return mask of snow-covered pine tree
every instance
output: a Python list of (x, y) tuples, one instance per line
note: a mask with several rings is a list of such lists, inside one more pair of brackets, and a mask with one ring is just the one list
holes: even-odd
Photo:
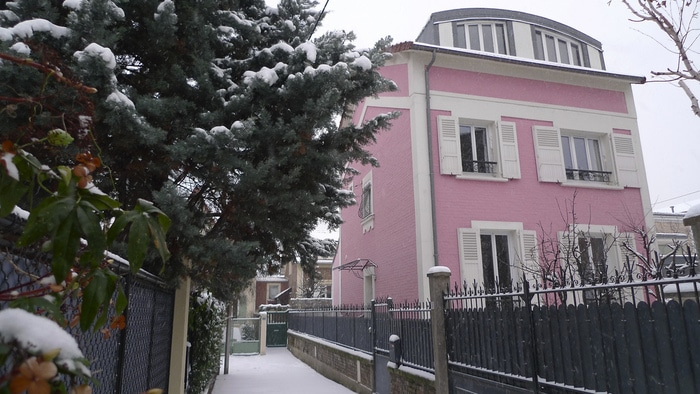
[[(96, 184), (129, 207), (140, 198), (154, 202), (173, 220), (167, 242), (173, 257), (163, 274), (173, 279), (186, 272), (224, 300), (262, 269), (272, 271), (291, 260), (308, 263), (328, 249), (329, 244), (311, 239), (309, 235), (320, 219), (333, 228), (341, 224), (338, 209), (353, 203), (355, 197), (344, 191), (343, 182), (351, 174), (345, 163), (353, 161), (375, 163), (365, 148), (395, 115), (383, 115), (362, 125), (338, 126), (339, 117), (362, 99), (394, 88), (376, 72), (386, 58), (382, 48), (390, 42), (382, 39), (373, 49), (357, 49), (352, 45), (353, 33), (335, 32), (315, 37), (314, 29), (321, 18), (312, 0), (282, 0), (277, 7), (268, 7), (263, 0), (163, 0), (68, 0), (64, 1), (20, 0), (6, 3), (0, 17), (0, 50), (6, 54), (14, 51), (49, 65), (60, 65), (62, 71), (99, 90), (88, 107), (74, 106), (73, 118), (82, 124), (76, 137), (93, 141), (107, 171), (94, 173)], [(0, 65), (5, 88), (20, 92), (38, 86), (6, 63)], [(3, 120), (0, 131), (4, 135), (12, 133), (12, 122)], [(160, 261), (154, 256), (145, 265), (160, 272)]]

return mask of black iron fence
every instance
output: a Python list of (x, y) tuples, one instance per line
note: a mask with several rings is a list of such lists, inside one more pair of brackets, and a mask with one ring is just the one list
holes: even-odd
[(458, 289), (445, 297), (446, 305), (448, 354), (450, 369), (543, 392), (678, 393), (700, 393), (700, 314), (699, 303), (700, 278), (689, 277), (560, 288), (531, 288), (527, 285), (507, 293), (488, 294), (470, 287)]
[(363, 306), (338, 306), (340, 307), (303, 310), (289, 310), (288, 325), (289, 329), (315, 336), (345, 346), (360, 350), (372, 354), (373, 347), (371, 329), (372, 325), (371, 310)]
[[(560, 288), (546, 288), (527, 284), (499, 293), (489, 293), (474, 287), (458, 287), (444, 297), (447, 351), (450, 373), (464, 374), (523, 388), (536, 392), (561, 393), (607, 392), (614, 393), (700, 393), (700, 277), (689, 276), (648, 280), (618, 278), (612, 283)], [(373, 303), (373, 308), (345, 307), (332, 310), (290, 311), (290, 328), (369, 353), (373, 350), (385, 354), (391, 350), (390, 336), (401, 337), (402, 363), (431, 372), (433, 365), (432, 335), (429, 315), (430, 303), (396, 305), (389, 299)], [(370, 328), (376, 337), (373, 349)]]
[[(127, 266), (117, 261), (112, 266), (113, 270), (122, 276), (121, 283), (128, 298), (128, 306), (125, 312), (125, 327), (121, 329), (108, 329), (82, 332), (76, 327), (67, 329), (75, 338), (84, 355), (90, 362), (90, 368), (98, 384), (92, 388), (95, 394), (130, 393), (140, 393), (156, 387), (168, 391), (170, 355), (175, 290), (167, 287), (158, 278), (143, 271), (135, 275), (130, 274)], [(10, 218), (0, 218), (0, 293), (20, 289), (27, 292), (33, 288), (29, 276), (41, 277), (47, 274), (50, 261), (46, 255), (30, 251), (14, 250), (13, 240), (21, 229), (22, 222)], [(79, 307), (79, 299), (72, 299), (63, 307), (69, 321)], [(6, 302), (0, 302), (0, 308), (6, 308)], [(108, 322), (114, 316), (110, 314)]]

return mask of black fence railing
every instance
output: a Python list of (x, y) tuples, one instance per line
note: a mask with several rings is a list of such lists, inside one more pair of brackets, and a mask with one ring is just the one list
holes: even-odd
[(462, 171), (465, 172), (484, 173), (491, 174), (495, 173), (497, 166), (497, 162), (486, 161), (482, 161), (462, 160)]
[[(444, 297), (445, 333), (450, 373), (460, 373), (538, 392), (557, 393), (583, 393), (598, 392), (621, 393), (641, 392), (700, 393), (700, 279), (690, 269), (691, 276), (662, 278), (607, 277), (607, 282), (592, 285), (551, 288), (527, 284), (493, 294), (472, 286), (458, 287)], [(401, 363), (431, 372), (434, 365), (429, 302), (397, 305), (388, 299), (374, 304), (372, 309), (347, 307), (330, 310), (290, 310), (290, 329), (371, 353), (389, 354), (391, 347), (390, 339), (393, 334), (401, 338)], [(372, 347), (371, 327), (377, 337)]]
[[(175, 290), (167, 287), (156, 277), (143, 271), (135, 275), (129, 274), (129, 268), (123, 263), (115, 262), (111, 268), (122, 276), (120, 280), (128, 299), (128, 306), (125, 312), (125, 328), (81, 331), (76, 327), (66, 329), (76, 340), (86, 359), (90, 361), (90, 368), (98, 384), (93, 385), (93, 394), (134, 393), (144, 392), (152, 388), (160, 388), (167, 392), (169, 379), (170, 352), (175, 294)], [(11, 216), (0, 220), (0, 293), (18, 289), (29, 291), (38, 287), (29, 276), (42, 277), (49, 273), (50, 257), (36, 251), (14, 248), (13, 240), (21, 230), (23, 222)], [(63, 307), (69, 322), (78, 310), (80, 300), (72, 297)], [(5, 308), (7, 304), (0, 301), (0, 308)], [(108, 322), (114, 316), (112, 310)]]
[(290, 310), (288, 318), (288, 329), (293, 330), (311, 335), (345, 346), (360, 350), (372, 354), (373, 346), (371, 329), (372, 325), (371, 310), (363, 306), (340, 306), (335, 308), (306, 310)]
[(470, 287), (461, 288), (446, 296), (447, 338), (450, 369), (505, 383), (551, 392), (607, 392), (612, 393), (651, 392), (700, 393), (700, 314), (699, 303), (700, 277), (683, 278), (559, 288), (532, 288), (525, 286), (508, 293), (486, 294)]
[(572, 180), (592, 181), (595, 182), (609, 183), (611, 179), (611, 172), (603, 171), (584, 170), (574, 169), (565, 169), (566, 173), (567, 179)]

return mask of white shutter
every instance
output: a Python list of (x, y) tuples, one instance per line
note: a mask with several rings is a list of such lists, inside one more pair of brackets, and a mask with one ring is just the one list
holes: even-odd
[(523, 230), (521, 233), (521, 263), (522, 267), (520, 267), (522, 271), (531, 285), (541, 280), (541, 271), (539, 265), (539, 263), (537, 232), (533, 230)]
[(637, 161), (634, 148), (634, 143), (632, 137), (628, 135), (613, 134), (613, 145), (617, 170), (618, 182), (620, 186), (633, 187), (637, 188), (640, 187), (640, 183), (639, 179)]
[(541, 182), (562, 182), (566, 180), (561, 143), (561, 138), (559, 130), (554, 128), (535, 126), (533, 132), (538, 170), (538, 177)]
[(461, 156), (460, 140), (458, 123), (458, 119), (454, 117), (438, 116), (438, 134), (440, 165), (440, 174), (447, 174), (456, 175), (462, 173)]
[(520, 179), (521, 177), (516, 129), (514, 122), (498, 122), (498, 139), (500, 144), (501, 168), (503, 178), (516, 179)]
[(462, 281), (466, 281), (467, 285), (471, 287), (475, 280), (479, 286), (483, 285), (481, 265), (481, 246), (479, 233), (478, 229), (460, 228), (458, 229), (461, 276)]

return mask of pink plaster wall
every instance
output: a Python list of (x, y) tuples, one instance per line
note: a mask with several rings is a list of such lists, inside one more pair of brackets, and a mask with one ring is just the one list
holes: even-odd
[[(438, 160), (437, 115), (452, 115), (444, 111), (431, 111), (435, 163), (438, 235), (440, 264), (451, 268), (453, 282), (460, 282), (457, 228), (471, 227), (471, 220), (513, 222), (522, 222), (525, 230), (538, 230), (541, 225), (555, 232), (564, 228), (560, 211), (576, 192), (576, 207), (581, 223), (619, 226), (631, 214), (635, 220), (642, 220), (643, 208), (640, 189), (613, 190), (565, 187), (559, 184), (538, 182), (532, 129), (534, 125), (552, 126), (551, 122), (503, 116), (501, 120), (515, 122), (518, 138), (521, 179), (502, 182), (458, 179), (454, 176), (440, 175)], [(390, 296), (396, 300), (415, 300), (418, 294), (415, 228), (409, 111), (401, 108), (402, 115), (393, 122), (392, 130), (380, 133), (376, 145), (368, 148), (380, 161), (381, 167), (373, 169), (375, 228), (363, 235), (356, 205), (342, 212), (345, 222), (340, 233), (342, 250), (334, 262), (335, 266), (360, 258), (371, 258), (377, 265), (376, 297)], [(434, 67), (431, 71), (431, 89), (461, 94), (542, 103), (628, 114), (624, 92), (599, 89)], [(363, 281), (344, 271), (342, 275), (342, 298), (338, 298), (340, 287), (336, 272), (334, 286), (334, 303), (361, 303), (363, 299)], [(401, 64), (382, 68), (382, 73), (396, 82), (399, 90), (382, 96), (408, 96), (408, 66)], [(363, 177), (370, 169), (354, 164), (361, 172), (354, 180), (358, 201)], [(369, 108), (364, 119), (394, 110), (390, 108)], [(363, 104), (355, 110), (355, 123), (363, 109)], [(629, 130), (608, 130), (617, 133), (631, 134)]]
[(431, 89), (479, 96), (566, 106), (623, 113), (628, 113), (624, 92), (576, 86), (566, 84), (503, 76), (469, 71), (457, 70), (440, 67), (433, 67), (430, 73), (430, 79)]
[[(522, 179), (498, 182), (458, 179), (454, 176), (440, 175), (436, 176), (436, 199), (440, 202), (437, 207), (440, 264), (449, 267), (452, 272), (452, 280), (458, 282), (460, 269), (459, 262), (457, 228), (470, 228), (472, 220), (487, 221), (522, 222), (524, 230), (536, 230), (541, 237), (540, 224), (547, 229), (551, 227), (554, 235), (565, 228), (560, 212), (566, 212), (565, 207), (576, 193), (576, 207), (579, 223), (588, 224), (617, 226), (623, 232), (623, 223), (628, 222), (628, 214), (631, 213), (636, 221), (643, 221), (643, 208), (640, 189), (630, 188), (619, 190), (565, 187), (555, 183), (538, 182), (536, 161), (532, 129), (534, 125), (553, 126), (550, 122), (537, 121), (526, 119), (504, 117), (500, 120), (515, 122), (518, 137), (520, 163)], [(433, 128), (437, 129), (436, 115), (446, 115), (445, 111), (433, 111)], [(434, 170), (439, 174), (439, 169), (437, 163)], [(437, 146), (437, 136), (433, 143)]]
[[(365, 167), (356, 163), (351, 165), (361, 173), (354, 177), (353, 183), (358, 205), (361, 197), (362, 180), (368, 171), (372, 171), (374, 202), (374, 228), (363, 234), (361, 219), (357, 216), (358, 206), (353, 206), (342, 211), (344, 223), (340, 235), (342, 248), (333, 266), (346, 263), (358, 258), (369, 258), (377, 264), (375, 271), (376, 276), (375, 297), (380, 298), (390, 296), (397, 300), (410, 296), (413, 300), (418, 285), (417, 278), (415, 219), (411, 154), (410, 111), (406, 109), (401, 109), (401, 116), (392, 122), (393, 126), (391, 130), (381, 132), (377, 138), (377, 144), (369, 148), (380, 162), (380, 167), (376, 168)], [(339, 300), (335, 292), (334, 303), (359, 304), (364, 301), (363, 280), (355, 277), (352, 273), (346, 271), (342, 273), (342, 295)], [(370, 119), (377, 115), (386, 113), (396, 110), (388, 108), (369, 108), (365, 116), (365, 120)], [(336, 272), (336, 282), (333, 287), (339, 289)]]

